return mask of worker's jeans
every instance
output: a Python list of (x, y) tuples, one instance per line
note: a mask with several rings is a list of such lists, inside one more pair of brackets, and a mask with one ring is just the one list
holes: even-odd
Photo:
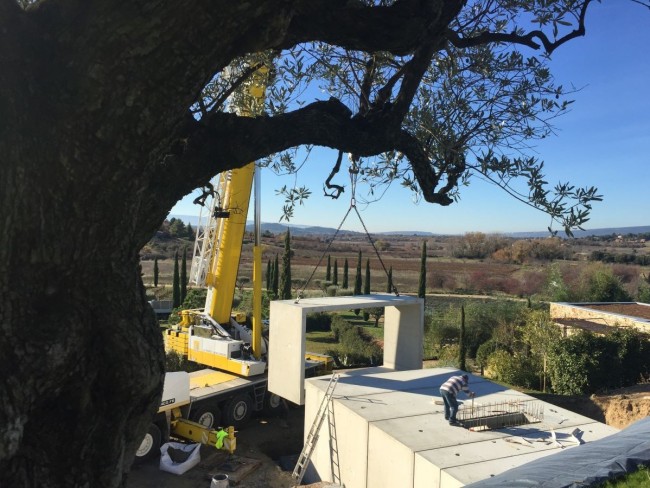
[(443, 397), (444, 404), (445, 418), (449, 420), (449, 422), (456, 422), (456, 416), (458, 409), (458, 403), (455, 395), (449, 391), (441, 389), (440, 392), (442, 399)]

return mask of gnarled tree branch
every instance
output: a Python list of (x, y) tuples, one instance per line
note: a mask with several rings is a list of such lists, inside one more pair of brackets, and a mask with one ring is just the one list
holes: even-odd
[(470, 37), (462, 37), (452, 29), (447, 29), (447, 37), (454, 46), (460, 48), (465, 48), (492, 43), (507, 43), (524, 45), (534, 49), (539, 49), (542, 45), (546, 53), (550, 54), (563, 44), (575, 38), (585, 35), (585, 19), (587, 8), (592, 0), (585, 0), (580, 10), (578, 25), (576, 29), (552, 42), (542, 30), (534, 30), (523, 35), (518, 34), (514, 32), (508, 33), (484, 32), (476, 36)]

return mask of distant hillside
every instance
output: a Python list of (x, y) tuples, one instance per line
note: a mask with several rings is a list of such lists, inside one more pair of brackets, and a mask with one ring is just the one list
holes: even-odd
[[(336, 232), (335, 228), (315, 226), (310, 226), (280, 223), (261, 223), (262, 232), (268, 231), (274, 234), (284, 233), (289, 227), (293, 235), (330, 235)], [(620, 235), (650, 233), (650, 225), (646, 226), (642, 226), (611, 228), (589, 229), (583, 231), (579, 230), (574, 231), (574, 236), (578, 238), (593, 236), (603, 236), (615, 234)], [(401, 231), (373, 232), (373, 234), (380, 235), (395, 235), (424, 236), (445, 235), (421, 231), (412, 230), (414, 231)], [(550, 233), (547, 231), (533, 231), (531, 232), (525, 232), (503, 233), (503, 235), (516, 238), (524, 238), (547, 237)], [(174, 217), (192, 225), (194, 227), (198, 226), (198, 216), (179, 215), (171, 214), (167, 218)], [(342, 229), (339, 233), (352, 234), (363, 234), (358, 232)], [(246, 227), (248, 231), (253, 231), (253, 224), (249, 221)], [(564, 237), (563, 231), (559, 230), (558, 235)]]
[[(635, 226), (633, 227), (601, 228), (597, 229), (575, 230), (573, 233), (575, 238), (582, 238), (592, 236), (604, 236), (613, 235), (642, 234), (650, 232), (650, 226)], [(519, 232), (507, 234), (509, 236), (517, 238), (536, 237), (546, 237), (550, 234), (547, 230), (540, 232)], [(562, 237), (564, 236), (563, 230), (558, 230), (558, 235)]]

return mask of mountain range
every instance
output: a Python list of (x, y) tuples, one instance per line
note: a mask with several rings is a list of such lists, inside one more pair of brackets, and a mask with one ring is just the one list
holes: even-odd
[[(263, 223), (261, 225), (262, 232), (270, 232), (274, 234), (284, 233), (289, 227), (293, 235), (330, 235), (336, 232), (335, 228), (316, 226), (311, 226), (281, 223)], [(619, 227), (579, 230), (573, 231), (574, 237), (604, 236), (614, 234), (619, 235), (650, 233), (650, 225), (646, 226)], [(371, 233), (375, 235), (394, 235), (427, 236), (455, 235), (453, 234), (444, 234), (421, 231), (399, 231), (377, 232)], [(498, 233), (509, 237), (520, 238), (537, 238), (550, 236), (548, 230), (542, 231)], [(175, 218), (182, 220), (185, 224), (190, 224), (195, 228), (199, 224), (197, 216), (180, 215), (170, 214), (167, 219)], [(344, 234), (362, 235), (364, 233), (342, 229), (339, 233)], [(253, 231), (253, 221), (248, 221), (246, 227), (247, 231)], [(563, 231), (559, 230), (557, 235), (563, 235)]]

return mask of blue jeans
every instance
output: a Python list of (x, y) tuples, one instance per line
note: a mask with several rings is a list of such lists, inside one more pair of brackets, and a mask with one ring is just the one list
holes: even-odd
[(458, 409), (458, 403), (455, 395), (446, 390), (441, 389), (440, 392), (442, 399), (443, 397), (444, 405), (445, 419), (447, 419), (451, 422), (456, 422), (456, 416)]

